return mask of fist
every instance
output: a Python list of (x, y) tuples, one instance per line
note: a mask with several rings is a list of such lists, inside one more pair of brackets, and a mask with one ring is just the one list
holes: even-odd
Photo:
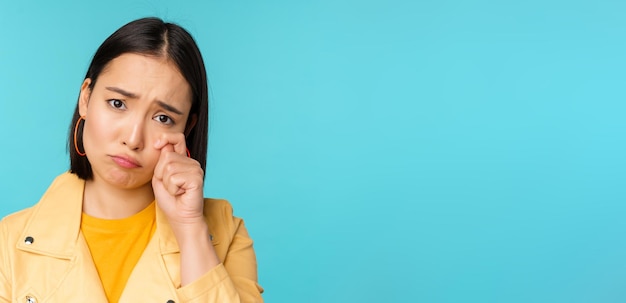
[(159, 159), (155, 167), (154, 174), (152, 180), (152, 185), (157, 205), (165, 214), (172, 225), (183, 224), (181, 225), (194, 224), (204, 220), (203, 211), (204, 198), (203, 191), (203, 179), (204, 173), (199, 162), (194, 159), (187, 157), (187, 151), (185, 142), (185, 138), (183, 134), (164, 134), (154, 145), (155, 148), (161, 151)]

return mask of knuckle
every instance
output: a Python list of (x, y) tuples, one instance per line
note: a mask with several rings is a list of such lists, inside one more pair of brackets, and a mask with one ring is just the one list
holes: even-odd
[(175, 167), (175, 164), (171, 162), (167, 162), (164, 166), (163, 170), (164, 170), (165, 173), (169, 174), (174, 171)]

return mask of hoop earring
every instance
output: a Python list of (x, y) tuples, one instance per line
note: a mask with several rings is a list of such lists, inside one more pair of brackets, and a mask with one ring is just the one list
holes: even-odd
[(74, 146), (77, 153), (81, 156), (85, 156), (87, 154), (85, 153), (81, 153), (78, 147), (77, 140), (77, 133), (79, 124), (81, 120), (85, 120), (83, 116), (80, 116), (76, 123), (74, 131)]

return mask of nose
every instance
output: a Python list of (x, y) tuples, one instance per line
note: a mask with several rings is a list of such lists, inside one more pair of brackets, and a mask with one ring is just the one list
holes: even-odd
[(141, 120), (137, 119), (138, 120), (134, 121), (127, 126), (128, 128), (123, 139), (122, 143), (130, 149), (134, 151), (138, 151), (143, 149), (144, 145), (144, 126)]

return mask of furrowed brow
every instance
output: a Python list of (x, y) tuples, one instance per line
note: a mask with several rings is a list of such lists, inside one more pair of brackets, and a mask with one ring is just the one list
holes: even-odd
[(162, 101), (158, 101), (158, 100), (155, 102), (168, 111), (172, 112), (179, 115), (183, 115), (183, 112), (175, 107), (166, 103)]
[(120, 94), (128, 98), (132, 98), (134, 99), (138, 98), (138, 95), (134, 93), (126, 91), (120, 88), (116, 87), (106, 87), (107, 90), (115, 92)]

